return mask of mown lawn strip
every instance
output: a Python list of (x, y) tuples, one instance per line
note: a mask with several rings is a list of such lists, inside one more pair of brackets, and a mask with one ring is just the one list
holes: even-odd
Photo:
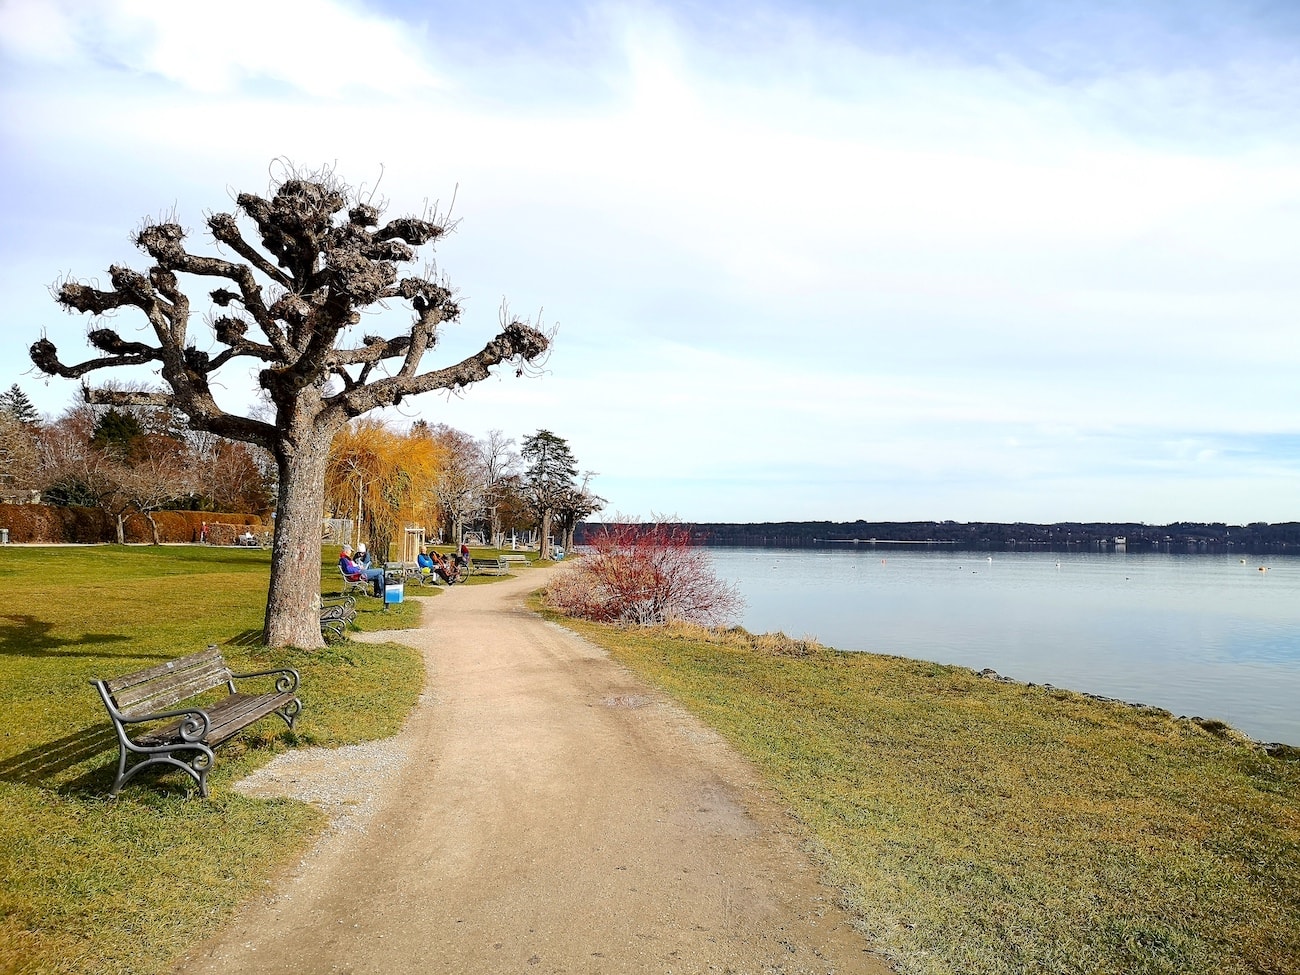
[(1098, 701), (1071, 692), (988, 681), (965, 669), (873, 654), (845, 654), (788, 640), (690, 629), (632, 630), (561, 620), (693, 710), (752, 760), (797, 815), (826, 857), (827, 875), (840, 887), (871, 940), (909, 973), (1278, 973), (1300, 971), (1300, 763), (1273, 758), (1230, 731), (1221, 736), (1158, 711)]

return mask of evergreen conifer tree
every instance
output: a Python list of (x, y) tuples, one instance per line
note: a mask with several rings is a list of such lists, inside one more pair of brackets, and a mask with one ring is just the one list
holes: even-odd
[(523, 439), (520, 453), (527, 467), (524, 476), (527, 495), (541, 530), (540, 558), (550, 558), (550, 533), (552, 521), (560, 507), (572, 493), (577, 472), (577, 463), (566, 440), (547, 430), (542, 429)]
[(28, 397), (18, 385), (14, 383), (7, 392), (0, 393), (0, 410), (9, 414), (16, 420), (25, 425), (31, 425), (39, 422), (40, 417), (38, 412)]

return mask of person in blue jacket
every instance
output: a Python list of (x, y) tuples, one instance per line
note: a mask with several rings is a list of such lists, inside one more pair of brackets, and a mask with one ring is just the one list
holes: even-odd
[(417, 564), (422, 575), (435, 574), (449, 585), (453, 582), (448, 573), (446, 564), (436, 552), (431, 552), (422, 548), (417, 557)]

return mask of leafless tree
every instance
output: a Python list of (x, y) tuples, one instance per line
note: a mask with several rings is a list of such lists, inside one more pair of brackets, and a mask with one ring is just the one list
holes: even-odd
[(501, 429), (493, 429), (483, 438), (477, 441), (479, 467), (483, 478), (482, 497), (483, 508), (488, 517), (490, 541), (495, 545), (502, 545), (502, 528), (501, 503), (512, 479), (521, 473), (521, 459), (515, 448), (515, 439), (506, 437)]
[(435, 491), (439, 503), (447, 517), (451, 540), (456, 544), (461, 544), (466, 522), (476, 516), (482, 509), (484, 478), (480, 462), (480, 453), (475, 439), (463, 432), (443, 424), (432, 427), (432, 436), (442, 447), (445, 454), (445, 461), (437, 479)]
[(581, 485), (571, 485), (568, 491), (561, 497), (556, 507), (556, 523), (562, 534), (562, 545), (566, 551), (572, 551), (574, 544), (574, 536), (578, 523), (604, 507), (605, 499), (597, 495), (589, 489), (589, 483), (595, 472), (586, 472)]
[[(420, 371), (426, 354), (435, 346), (441, 325), (458, 320), (461, 311), (448, 285), (425, 274), (400, 275), (399, 268), (415, 261), (419, 248), (438, 240), (450, 230), (447, 219), (435, 213), (380, 222), (381, 208), (357, 197), (332, 171), (301, 173), (291, 168), (273, 184), (269, 198), (242, 192), (235, 199), (237, 213), (252, 223), (260, 248), (244, 236), (235, 213), (210, 213), (206, 226), (223, 256), (203, 256), (186, 249), (184, 228), (173, 222), (149, 222), (136, 234), (136, 244), (154, 263), (143, 273), (122, 265), (111, 266), (107, 290), (69, 279), (57, 289), (57, 299), (66, 309), (98, 316), (128, 307), (145, 316), (152, 340), (135, 342), (109, 327), (92, 327), (87, 337), (99, 356), (65, 365), (52, 341), (43, 337), (30, 348), (32, 360), (47, 374), (79, 379), (96, 370), (129, 366), (153, 366), (167, 387), (166, 395), (87, 390), (89, 402), (166, 404), (186, 415), (190, 427), (265, 447), (277, 460), (278, 494), (264, 637), (271, 646), (319, 647), (320, 535), (325, 467), (333, 437), (350, 419), (426, 391), (462, 389), (487, 377), (494, 366), (511, 362), (518, 373), (545, 353), (549, 339), (529, 324), (503, 316), (499, 333), (478, 352), (445, 367)], [(219, 406), (213, 392), (214, 377), (224, 366), (252, 363), (273, 415), (268, 418), (240, 415)], [(390, 338), (354, 332), (365, 312), (401, 301), (409, 305), (414, 319), (405, 333)], [(213, 281), (210, 351), (202, 347), (191, 330), (191, 299), (180, 278)]]
[(190, 431), (185, 439), (193, 457), (194, 491), (212, 510), (226, 512), (265, 512), (270, 501), (273, 481), (268, 481), (267, 472), (269, 456), (264, 449), (251, 444), (230, 440), (205, 431)]
[(41, 470), (39, 444), (40, 430), (32, 424), (24, 422), (7, 410), (0, 410), (0, 501), (23, 496), (40, 486)]
[(139, 434), (128, 444), (96, 444), (94, 437), (96, 415), (90, 407), (82, 406), (70, 409), (42, 430), (39, 440), (42, 487), (64, 502), (103, 509), (114, 520), (118, 543), (125, 543), (124, 520), (132, 512), (143, 514), (150, 523), (153, 543), (159, 544), (159, 534), (151, 514), (191, 494), (194, 488), (194, 458), (183, 442), (160, 434)]

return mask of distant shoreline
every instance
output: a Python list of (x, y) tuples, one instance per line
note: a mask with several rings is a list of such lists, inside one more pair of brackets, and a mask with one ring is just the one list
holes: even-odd
[[(974, 551), (1007, 551), (1021, 549), (1056, 551), (1087, 551), (1091, 550), (1185, 552), (1300, 553), (1300, 522), (1270, 524), (1261, 522), (1243, 526), (1214, 523), (1179, 522), (1161, 526), (1132, 523), (1088, 523), (1066, 522), (1050, 524), (933, 521), (923, 522), (849, 522), (807, 521), (799, 522), (727, 523), (682, 522), (698, 545), (797, 548), (862, 545), (885, 546), (941, 546)], [(607, 525), (586, 522), (578, 527), (575, 540), (580, 544)]]

